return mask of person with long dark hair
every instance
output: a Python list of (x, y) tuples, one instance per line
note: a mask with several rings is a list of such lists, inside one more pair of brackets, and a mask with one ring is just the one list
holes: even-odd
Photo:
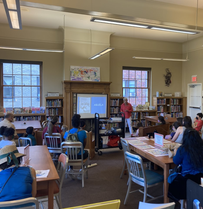
[(203, 177), (203, 141), (200, 136), (198, 132), (192, 128), (187, 128), (184, 132), (183, 139), (183, 143), (178, 149), (175, 156), (173, 157), (173, 161), (176, 165), (180, 165), (182, 166), (182, 170), (181, 171), (174, 179), (169, 185), (168, 197), (174, 200), (174, 201), (178, 201), (184, 199), (186, 199), (186, 183), (188, 179), (190, 179), (195, 182), (199, 184), (201, 183), (201, 177)]
[(166, 124), (166, 122), (163, 116), (159, 116), (158, 119), (158, 123), (161, 124)]
[(180, 126), (178, 127), (176, 132), (171, 141), (176, 142), (182, 144), (183, 135), (186, 128), (192, 128), (192, 121), (190, 116), (185, 116), (183, 119), (183, 126)]
[(194, 121), (194, 129), (199, 132), (201, 131), (203, 124), (202, 117), (203, 119), (203, 114), (201, 113), (197, 113), (196, 117)]
[(13, 140), (14, 138), (14, 134), (15, 130), (12, 128), (8, 128), (4, 126), (0, 127), (0, 135), (4, 136), (3, 137), (3, 138), (0, 142), (0, 149), (7, 145), (16, 145), (15, 141)]

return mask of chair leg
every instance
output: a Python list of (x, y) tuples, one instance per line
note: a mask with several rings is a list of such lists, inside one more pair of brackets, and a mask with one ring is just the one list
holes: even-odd
[(84, 170), (82, 168), (82, 187), (84, 187)]
[(131, 178), (130, 176), (129, 179), (129, 183), (126, 196), (124, 201), (124, 205), (126, 205), (127, 200), (130, 192), (131, 186), (131, 181), (132, 183)]
[(126, 161), (124, 159), (124, 163), (122, 171), (120, 177), (121, 179), (123, 176), (123, 174), (125, 170), (126, 165)]
[(179, 201), (181, 201), (181, 209), (184, 209), (184, 200), (183, 199)]
[(147, 187), (144, 187), (144, 191), (143, 202), (146, 202), (147, 194)]
[(41, 208), (44, 209), (42, 202), (40, 201)]

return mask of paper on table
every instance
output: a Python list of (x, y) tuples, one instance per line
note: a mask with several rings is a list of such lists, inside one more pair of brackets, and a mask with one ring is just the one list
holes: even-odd
[(138, 137), (135, 139), (140, 140), (148, 140), (146, 141), (150, 140), (146, 137)]
[(168, 153), (166, 151), (159, 149), (149, 149), (145, 150), (145, 151), (155, 156), (168, 156)]
[(136, 145), (146, 145), (146, 143), (138, 140), (132, 140), (128, 142), (131, 144)]
[(47, 170), (36, 170), (36, 177), (39, 178), (46, 178), (48, 175), (50, 170), (49, 169)]
[(140, 149), (144, 150), (147, 149), (152, 149), (156, 147), (149, 145), (134, 145), (136, 146)]

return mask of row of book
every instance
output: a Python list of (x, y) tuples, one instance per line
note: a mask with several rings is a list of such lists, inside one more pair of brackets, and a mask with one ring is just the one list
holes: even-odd
[(157, 99), (157, 104), (161, 104), (165, 105), (166, 103), (166, 99)]
[(171, 108), (171, 112), (180, 112), (181, 110), (181, 106), (176, 106), (172, 105)]
[(59, 114), (59, 109), (57, 108), (47, 108), (46, 111), (46, 116), (54, 116)]
[(149, 116), (149, 113), (147, 112), (141, 112), (140, 115), (140, 119), (146, 119), (143, 117), (148, 116)]
[(140, 120), (142, 121), (132, 121), (132, 127), (135, 127), (136, 128), (138, 123), (141, 122), (143, 127), (145, 126), (145, 120)]
[(119, 106), (119, 99), (111, 99), (110, 102), (110, 106)]
[(119, 107), (110, 107), (110, 111), (111, 115), (113, 113), (119, 113), (120, 109)]
[(56, 99), (58, 100), (46, 100), (46, 107), (62, 107), (62, 100)]
[(8, 107), (10, 108), (3, 108), (3, 109), (2, 113), (6, 114), (7, 113), (22, 114), (33, 114), (38, 113), (36, 114), (45, 113), (45, 107), (27, 107), (19, 108), (21, 107), (12, 108)]
[(179, 103), (179, 99), (171, 99), (171, 105), (178, 105)]
[(171, 113), (171, 117), (176, 118), (183, 118), (183, 113), (181, 112), (177, 112), (179, 113)]
[(164, 107), (162, 106), (157, 106), (157, 111), (159, 112), (163, 112), (164, 111)]
[(132, 112), (131, 118), (135, 120), (136, 119), (138, 119), (138, 114), (140, 113), (136, 112)]

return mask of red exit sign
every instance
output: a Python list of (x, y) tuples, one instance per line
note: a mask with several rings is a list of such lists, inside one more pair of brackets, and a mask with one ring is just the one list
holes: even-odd
[(193, 75), (192, 78), (192, 82), (197, 82), (197, 75)]

